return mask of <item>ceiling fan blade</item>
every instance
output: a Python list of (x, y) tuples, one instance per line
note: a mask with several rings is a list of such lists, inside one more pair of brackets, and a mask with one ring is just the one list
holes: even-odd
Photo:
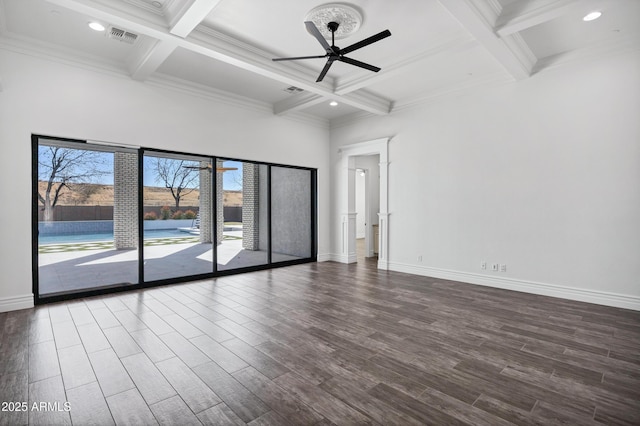
[(308, 32), (318, 40), (327, 53), (333, 52), (332, 48), (327, 41), (322, 35), (316, 26), (312, 21), (305, 21), (304, 23)]
[(353, 51), (361, 48), (378, 41), (390, 36), (392, 34), (388, 29), (377, 34), (372, 36), (346, 47), (340, 50), (342, 54), (346, 54)]
[(329, 70), (334, 61), (333, 59), (329, 59), (322, 70), (316, 82), (321, 82)]
[(319, 55), (315, 56), (309, 56), (293, 57), (277, 58), (271, 59), (274, 61), (283, 61), (292, 60), (307, 59), (324, 58), (328, 56), (326, 55)]
[(342, 56), (339, 60), (346, 63), (366, 69), (371, 71), (376, 72), (380, 71), (381, 68), (372, 65), (356, 60), (346, 57)]

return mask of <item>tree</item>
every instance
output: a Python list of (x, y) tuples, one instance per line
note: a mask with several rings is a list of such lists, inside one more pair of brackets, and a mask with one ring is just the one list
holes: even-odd
[(74, 183), (90, 182), (96, 178), (104, 175), (109, 172), (101, 167), (105, 166), (105, 153), (79, 149), (75, 149), (52, 146), (40, 145), (38, 152), (38, 180), (45, 182), (44, 195), (38, 190), (38, 198), (44, 209), (43, 220), (48, 221), (53, 221), (53, 211), (59, 200), (65, 188), (72, 191)]
[(161, 183), (169, 190), (175, 201), (175, 205), (176, 211), (179, 207), (180, 201), (182, 197), (198, 189), (199, 179), (199, 173), (197, 169), (199, 164), (191, 161), (179, 160), (164, 158), (156, 158), (155, 164), (156, 182)]

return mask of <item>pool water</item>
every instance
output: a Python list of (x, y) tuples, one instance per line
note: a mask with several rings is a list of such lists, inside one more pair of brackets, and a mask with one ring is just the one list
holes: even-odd
[[(39, 236), (38, 241), (39, 245), (54, 244), (74, 243), (85, 242), (108, 241), (113, 241), (113, 233), (92, 233), (90, 234), (76, 234), (54, 235), (49, 235)], [(177, 229), (166, 229), (162, 230), (144, 230), (144, 239), (159, 238), (184, 237), (193, 235), (186, 232), (183, 232)]]

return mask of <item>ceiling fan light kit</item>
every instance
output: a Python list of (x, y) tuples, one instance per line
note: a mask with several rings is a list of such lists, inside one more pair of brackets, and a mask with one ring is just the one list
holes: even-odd
[[(326, 52), (324, 55), (293, 57), (277, 58), (271, 59), (274, 61), (283, 61), (307, 59), (327, 58), (327, 61), (316, 82), (321, 82), (329, 70), (334, 61), (338, 61), (346, 63), (375, 72), (380, 71), (380, 68), (345, 56), (344, 55), (356, 50), (364, 47), (390, 36), (391, 32), (386, 30), (353, 44), (341, 49), (335, 45), (336, 34), (338, 33), (341, 27), (340, 20), (347, 21), (345, 17), (329, 13), (338, 7), (351, 9), (357, 13), (356, 9), (343, 5), (325, 5), (312, 11), (310, 15), (314, 14), (321, 17), (315, 19), (323, 25), (324, 25), (331, 36), (331, 46), (328, 42), (315, 22), (307, 19), (304, 23), (307, 30), (310, 34), (316, 38)], [(351, 28), (355, 27), (355, 23), (349, 20)], [(358, 14), (359, 18), (358, 22), (361, 22), (361, 15)], [(351, 30), (347, 35), (351, 33), (356, 30)]]

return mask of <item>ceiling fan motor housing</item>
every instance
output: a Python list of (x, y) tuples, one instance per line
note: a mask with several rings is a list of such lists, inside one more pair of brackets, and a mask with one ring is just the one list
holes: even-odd
[(335, 33), (337, 30), (339, 26), (339, 23), (337, 22), (332, 21), (327, 24), (327, 28), (333, 33)]

